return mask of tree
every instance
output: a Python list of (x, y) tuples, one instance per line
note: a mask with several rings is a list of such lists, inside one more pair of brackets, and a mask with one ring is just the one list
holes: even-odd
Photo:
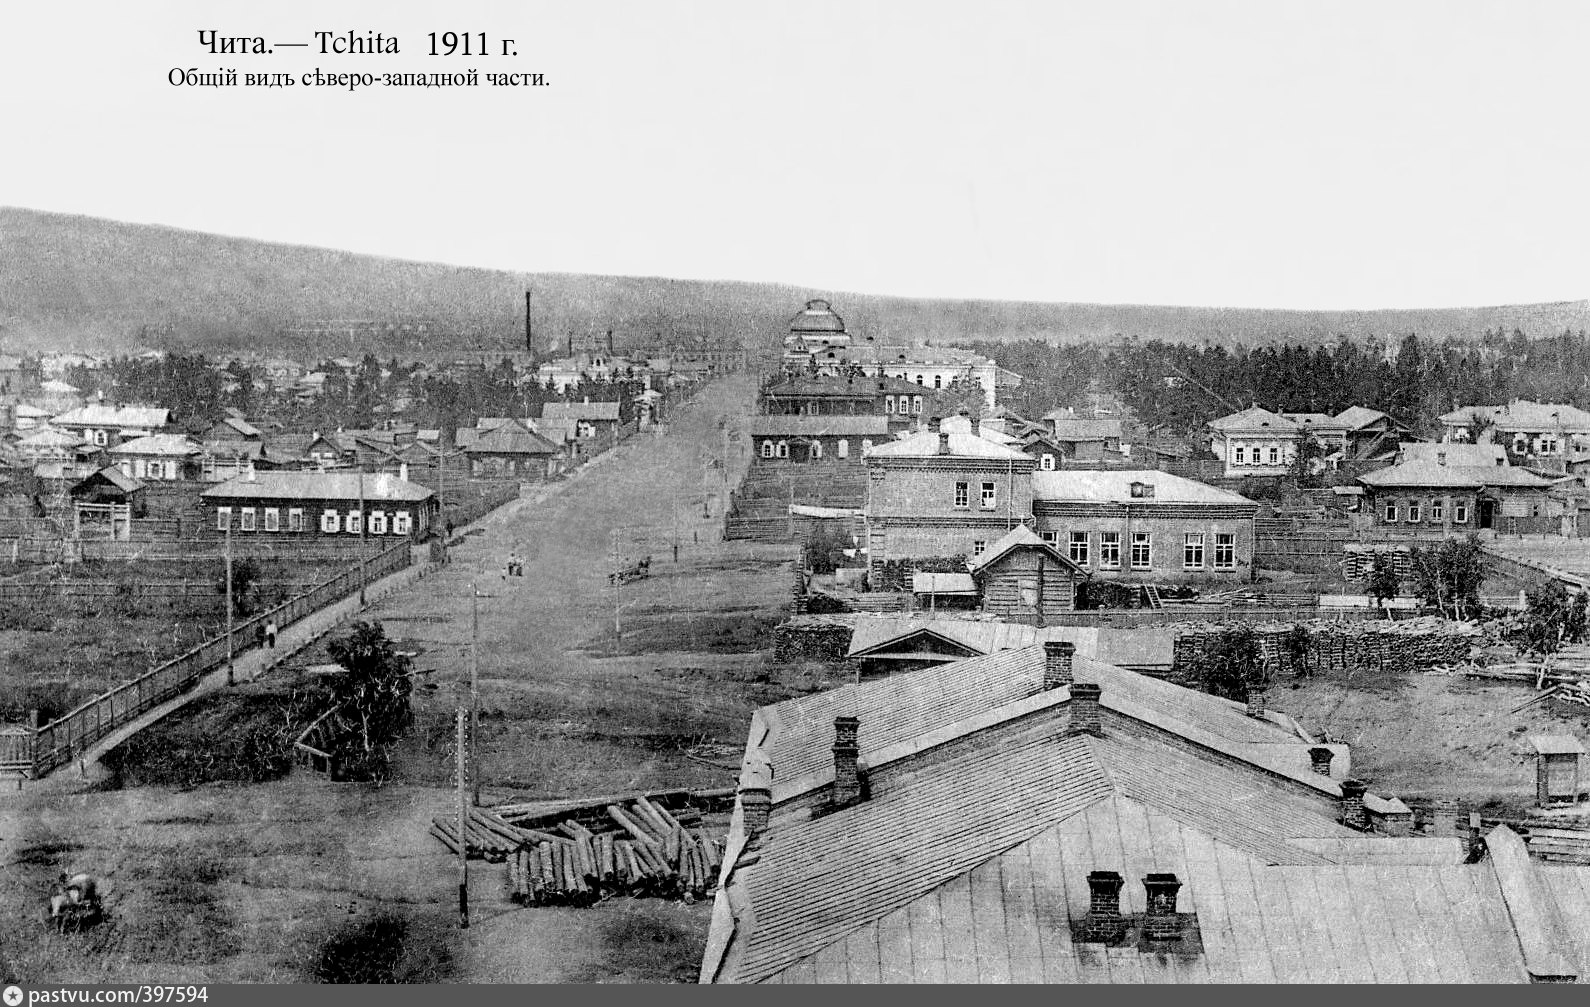
[(1369, 593), (1378, 606), (1387, 600), (1396, 598), (1401, 585), (1393, 554), (1389, 553), (1375, 553), (1368, 580)]
[(411, 659), (396, 652), (380, 623), (355, 621), (348, 636), (331, 641), (326, 651), (345, 672), (332, 680), (333, 698), (340, 710), (342, 720), (353, 727), (348, 736), (338, 740), (339, 756), (350, 757), (352, 762), (368, 764), (383, 757), (385, 749), (409, 723), (411, 716), (409, 700), (413, 685), (409, 676)]
[(1324, 445), (1310, 432), (1304, 432), (1298, 442), (1295, 456), (1290, 467), (1289, 474), (1294, 485), (1300, 488), (1316, 488), (1321, 484), (1324, 467)]
[(1219, 633), (1207, 648), (1198, 666), (1197, 674), (1202, 690), (1217, 696), (1245, 702), (1251, 688), (1267, 686), (1268, 677), (1263, 668), (1256, 634), (1250, 627), (1242, 626)]
[(1436, 548), (1413, 547), (1410, 557), (1414, 593), (1430, 606), (1457, 619), (1465, 618), (1479, 608), (1479, 589), (1485, 577), (1481, 546), (1478, 536), (1471, 533), (1466, 539), (1446, 539)]
[[(231, 587), (233, 611), (234, 616), (246, 615), (251, 610), (250, 595), (258, 580), (260, 572), (258, 566), (251, 558), (234, 559), (231, 565)], [(225, 595), (227, 591), (227, 579), (224, 567), (216, 586), (217, 593)]]
[(1522, 628), (1516, 636), (1517, 642), (1528, 652), (1542, 656), (1554, 653), (1567, 643), (1577, 643), (1585, 638), (1587, 617), (1587, 594), (1581, 591), (1569, 593), (1560, 581), (1548, 580), (1530, 586), (1526, 590), (1526, 610)]

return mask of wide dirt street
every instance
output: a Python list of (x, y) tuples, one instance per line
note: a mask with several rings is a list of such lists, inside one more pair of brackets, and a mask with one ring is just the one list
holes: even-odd
[[(620, 898), (588, 910), (515, 908), (503, 895), (503, 866), (471, 863), (472, 928), (456, 928), (456, 863), (427, 832), (430, 817), (452, 808), (452, 725), (458, 687), (468, 680), (472, 585), (479, 589), (480, 771), (486, 802), (670, 786), (730, 786), (752, 708), (826, 683), (770, 664), (771, 631), (787, 609), (792, 548), (719, 542), (724, 494), (746, 465), (744, 427), (754, 389), (752, 378), (738, 375), (701, 391), (697, 404), (678, 410), (666, 436), (635, 436), (569, 481), (536, 490), (490, 516), (453, 551), (451, 566), (367, 611), (430, 672), (415, 698), (416, 724), (397, 758), (397, 779), (384, 787), (327, 783), (301, 775), (277, 783), (212, 785), (185, 792), (162, 788), (0, 798), (0, 902), (15, 909), (0, 919), (0, 977), (8, 981), (303, 981), (355, 962), (375, 963), (399, 981), (663, 981), (694, 978), (709, 907)], [(113, 923), (95, 935), (49, 937), (40, 922), (49, 880), (61, 869), (91, 869), (104, 877)], [(613, 591), (614, 529), (621, 566), (650, 556), (649, 576)], [(512, 551), (524, 561), (524, 578), (502, 577)], [(723, 454), (728, 428), (729, 481), (714, 464)]]

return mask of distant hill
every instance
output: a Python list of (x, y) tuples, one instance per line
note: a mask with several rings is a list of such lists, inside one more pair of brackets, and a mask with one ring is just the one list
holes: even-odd
[[(893, 298), (770, 284), (568, 274), (531, 274), (401, 260), (0, 206), (0, 347), (12, 352), (54, 349), (114, 352), (150, 347), (222, 354), (243, 351), (304, 355), (523, 350), (525, 290), (533, 288), (537, 350), (574, 333), (582, 338), (612, 329), (620, 348), (649, 340), (656, 334), (740, 340), (747, 346), (772, 348), (783, 335), (789, 318), (810, 297), (830, 298), (853, 334), (894, 342), (999, 339), (1091, 340), (1126, 335), (1182, 341), (1252, 344), (1276, 341), (1325, 342), (1343, 334), (1443, 338), (1472, 335), (1498, 326), (1539, 336), (1590, 327), (1590, 301), (1480, 308), (1353, 311), (1292, 311)], [(335, 338), (305, 332), (306, 322), (332, 319), (393, 323), (392, 331), (349, 325)], [(394, 327), (416, 320), (428, 323), (424, 331)]]

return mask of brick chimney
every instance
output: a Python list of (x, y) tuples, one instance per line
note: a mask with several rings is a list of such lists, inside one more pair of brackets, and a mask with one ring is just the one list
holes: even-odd
[(1045, 660), (1043, 683), (1043, 690), (1048, 690), (1071, 685), (1073, 678), (1073, 660), (1075, 648), (1074, 643), (1063, 641), (1047, 641), (1043, 644)]
[(1124, 881), (1121, 875), (1114, 871), (1091, 871), (1087, 877), (1090, 893), (1090, 902), (1084, 925), (1087, 941), (1108, 943), (1119, 935), (1122, 927), (1119, 898), (1119, 893)]
[(1267, 697), (1267, 688), (1262, 684), (1249, 685), (1247, 692), (1247, 715), (1251, 717), (1260, 718), (1264, 716)]
[(1143, 926), (1143, 935), (1146, 939), (1160, 941), (1179, 939), (1181, 929), (1176, 907), (1178, 892), (1181, 884), (1174, 873), (1148, 873), (1143, 879), (1146, 893), (1147, 909)]
[(1095, 735), (1101, 735), (1100, 707), (1101, 687), (1095, 683), (1074, 682), (1070, 687), (1070, 734), (1085, 733)]
[(941, 419), (934, 417), (928, 421), (928, 430), (937, 435), (937, 455), (950, 455), (949, 433), (942, 429)]
[(832, 751), (834, 762), (834, 778), (832, 801), (835, 807), (847, 806), (860, 800), (861, 794), (858, 766), (859, 750), (858, 739), (859, 719), (852, 716), (838, 716), (834, 720), (835, 740)]
[(1308, 750), (1313, 772), (1328, 777), (1330, 773), (1330, 768), (1334, 755), (1330, 749), (1323, 747), (1313, 747)]
[(759, 784), (754, 784), (740, 788), (739, 794), (745, 838), (749, 842), (754, 842), (764, 833), (768, 825), (771, 807), (771, 787)]
[(1355, 779), (1342, 780), (1340, 785), (1342, 797), (1341, 806), (1341, 823), (1349, 827), (1361, 830), (1367, 830), (1368, 826), (1363, 798), (1368, 786), (1362, 781)]

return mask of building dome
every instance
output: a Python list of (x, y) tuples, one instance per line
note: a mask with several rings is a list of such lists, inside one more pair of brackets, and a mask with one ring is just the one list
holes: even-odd
[(817, 333), (845, 333), (844, 322), (831, 308), (828, 301), (820, 299), (814, 299), (806, 302), (805, 308), (791, 319), (790, 328), (792, 333), (812, 332)]

